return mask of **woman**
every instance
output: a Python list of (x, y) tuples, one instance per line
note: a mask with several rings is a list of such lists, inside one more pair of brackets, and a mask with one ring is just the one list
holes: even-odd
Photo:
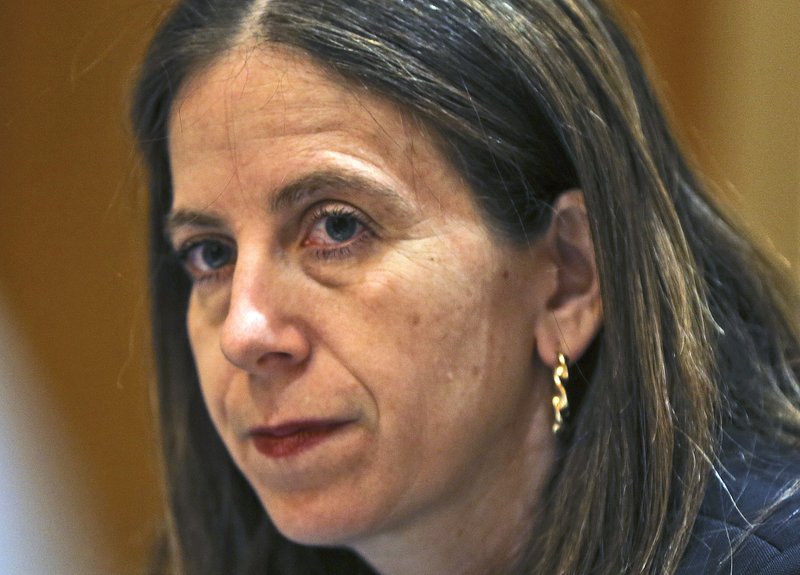
[(734, 219), (713, 203), (678, 152), (632, 49), (604, 8), (589, 0), (452, 0), (194, 1), (179, 2), (154, 39), (137, 88), (132, 119), (150, 173), (155, 340), (171, 522), (166, 557), (178, 573), (643, 573), (768, 572), (798, 569), (800, 403), (797, 293), (773, 263), (746, 240)]

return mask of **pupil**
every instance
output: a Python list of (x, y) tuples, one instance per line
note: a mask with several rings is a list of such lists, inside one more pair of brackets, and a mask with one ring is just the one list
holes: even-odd
[(221, 243), (212, 243), (204, 247), (205, 248), (202, 253), (203, 262), (210, 268), (215, 269), (221, 268), (227, 264), (230, 258), (230, 253), (231, 249), (227, 246)]
[(344, 242), (352, 238), (356, 232), (358, 223), (355, 219), (349, 216), (332, 216), (327, 219), (325, 226), (326, 232), (330, 238), (337, 242)]

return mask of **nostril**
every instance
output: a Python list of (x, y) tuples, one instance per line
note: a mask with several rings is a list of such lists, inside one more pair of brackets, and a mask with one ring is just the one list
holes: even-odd
[(298, 369), (302, 369), (308, 359), (308, 355), (294, 353), (281, 351), (272, 351), (262, 355), (256, 360), (255, 364), (250, 366), (249, 372), (253, 374), (262, 374), (269, 373), (274, 376), (278, 373), (284, 373), (294, 372)]

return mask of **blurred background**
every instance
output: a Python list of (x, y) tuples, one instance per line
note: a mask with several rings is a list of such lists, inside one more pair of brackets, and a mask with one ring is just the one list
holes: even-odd
[[(0, 572), (7, 574), (142, 574), (148, 546), (159, 523), (161, 495), (149, 390), (152, 379), (147, 337), (144, 220), (146, 201), (126, 119), (128, 93), (138, 59), (166, 2), (142, 0), (85, 0), (55, 3), (49, 0), (9, 1), (0, 4), (0, 158), (0, 462)], [(618, 0), (621, 9), (640, 36), (677, 129), (719, 188), (718, 193), (744, 213), (753, 228), (798, 271), (800, 262), (800, 3), (795, 0)]]

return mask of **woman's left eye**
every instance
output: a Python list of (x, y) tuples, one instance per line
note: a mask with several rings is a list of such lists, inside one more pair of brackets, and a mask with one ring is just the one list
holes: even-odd
[(365, 221), (367, 219), (354, 209), (347, 206), (338, 205), (336, 206), (323, 206), (312, 212), (312, 225), (303, 243), (304, 246), (316, 248), (315, 254), (325, 259), (333, 257), (345, 257), (351, 255), (353, 249), (364, 240), (368, 239), (373, 236), (373, 232)]

